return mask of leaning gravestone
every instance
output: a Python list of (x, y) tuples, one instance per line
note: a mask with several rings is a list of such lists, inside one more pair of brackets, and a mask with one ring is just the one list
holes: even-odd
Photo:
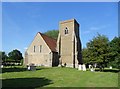
[(95, 71), (93, 67), (90, 69), (92, 73), (93, 72)]

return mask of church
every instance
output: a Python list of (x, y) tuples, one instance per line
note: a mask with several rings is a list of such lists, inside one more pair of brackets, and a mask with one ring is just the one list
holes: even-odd
[(50, 37), (42, 33), (38, 32), (36, 35), (34, 39), (26, 51), (25, 54), (24, 64), (27, 65), (34, 64), (36, 66), (46, 66), (50, 67), (57, 66), (64, 66), (68, 67), (77, 68), (79, 64), (82, 64), (82, 60), (81, 47), (81, 41), (79, 35), (79, 28), (80, 26), (78, 22), (74, 19), (69, 19), (71, 20), (60, 21), (59, 24), (59, 32), (57, 40)]

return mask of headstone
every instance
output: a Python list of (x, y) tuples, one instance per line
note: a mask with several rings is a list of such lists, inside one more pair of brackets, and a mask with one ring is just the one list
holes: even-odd
[(94, 65), (95, 69), (97, 66), (96, 62)]
[(30, 66), (28, 66), (27, 69), (30, 70)]
[(111, 69), (112, 69), (112, 66), (108, 67)]
[(82, 70), (82, 66), (81, 64), (78, 66), (78, 70)]
[(94, 68), (93, 67), (90, 69), (92, 73), (93, 71), (94, 73)]
[(86, 71), (86, 67), (84, 63), (82, 66), (83, 67), (83, 71)]
[(29, 65), (30, 68), (28, 68), (32, 71), (36, 70), (36, 68), (35, 64), (32, 63), (30, 64)]
[(91, 69), (91, 66), (93, 65), (89, 65), (89, 69)]
[(31, 72), (32, 71), (36, 70), (36, 66), (32, 65), (30, 67)]
[(61, 67), (61, 65), (58, 65), (58, 67)]
[(3, 68), (3, 65), (1, 65), (1, 68)]

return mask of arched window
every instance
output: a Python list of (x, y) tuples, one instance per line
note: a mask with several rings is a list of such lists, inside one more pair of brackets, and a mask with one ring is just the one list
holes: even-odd
[(39, 51), (41, 54), (42, 50), (42, 45), (40, 45), (39, 47)]
[(65, 34), (68, 34), (68, 28), (66, 27), (64, 31), (65, 31)]
[(34, 46), (33, 50), (35, 53), (36, 49), (35, 51), (36, 47), (37, 46)]

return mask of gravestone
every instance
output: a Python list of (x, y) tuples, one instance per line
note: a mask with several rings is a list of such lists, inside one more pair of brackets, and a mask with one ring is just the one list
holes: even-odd
[(83, 67), (83, 71), (86, 71), (86, 67), (84, 63), (82, 66)]
[(92, 73), (93, 71), (94, 73), (95, 69), (93, 67), (90, 69)]
[(31, 72), (32, 71), (36, 70), (36, 66), (32, 65), (30, 67)]
[(94, 65), (95, 69), (97, 66), (96, 62)]
[(30, 66), (27, 66), (27, 69), (30, 70)]
[(1, 65), (1, 68), (3, 68), (3, 65)]
[(32, 71), (36, 70), (36, 66), (35, 65), (31, 63), (31, 65), (30, 63), (27, 67), (27, 69)]
[(91, 69), (91, 66), (93, 65), (89, 65), (89, 69)]
[(112, 69), (112, 66), (110, 66), (109, 69)]
[(83, 69), (81, 63), (78, 67), (78, 70), (82, 70)]

